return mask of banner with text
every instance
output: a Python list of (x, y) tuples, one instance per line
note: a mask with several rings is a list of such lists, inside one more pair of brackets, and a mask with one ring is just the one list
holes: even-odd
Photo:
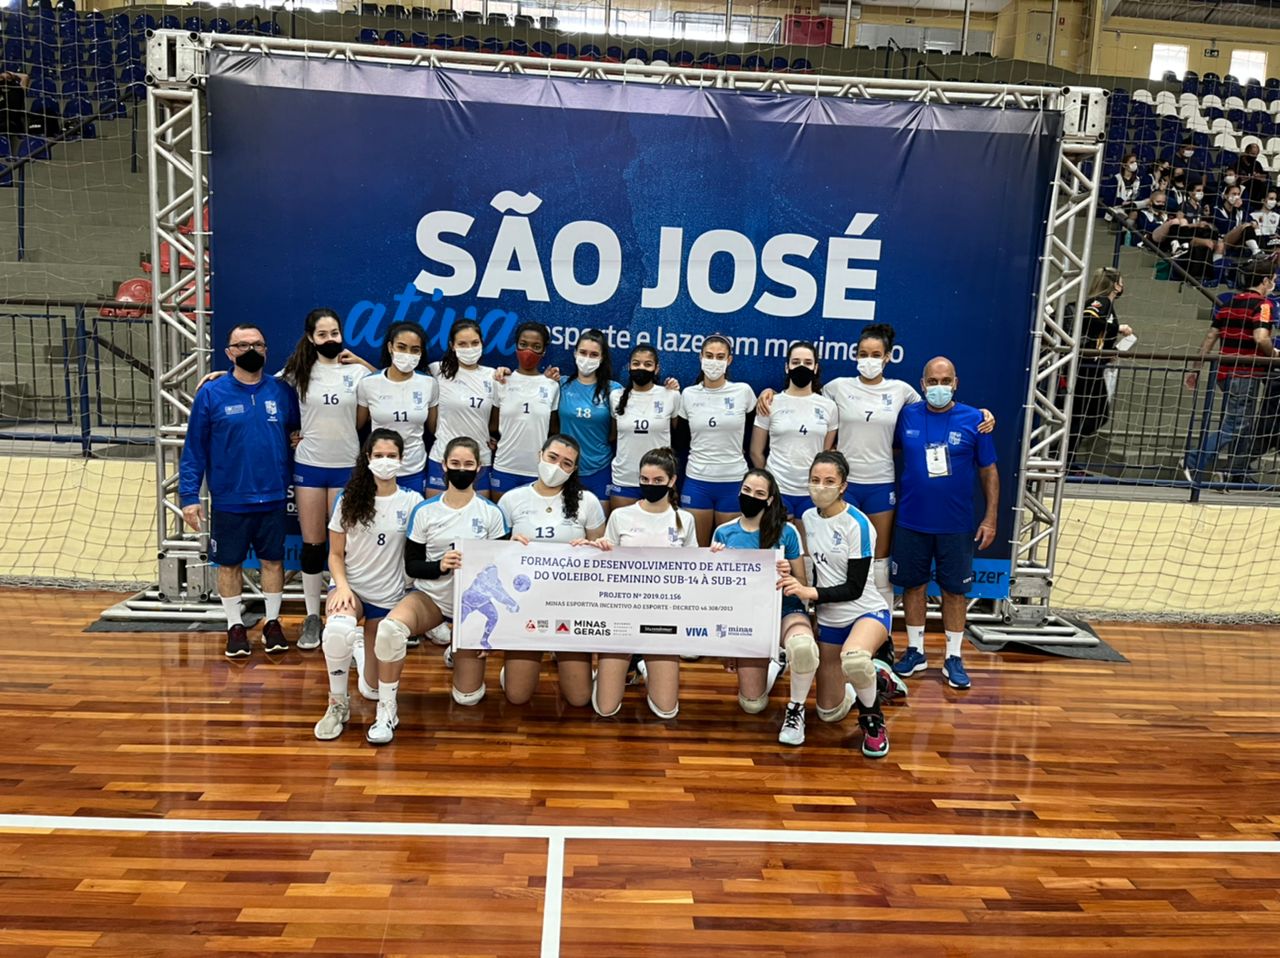
[(774, 552), (766, 550), (652, 549), (620, 549), (604, 552), (590, 546), (555, 544), (526, 546), (508, 541), (470, 540), (459, 542), (464, 564), (454, 575), (454, 648), (467, 649), (644, 653), (766, 658), (776, 652), (781, 606)]

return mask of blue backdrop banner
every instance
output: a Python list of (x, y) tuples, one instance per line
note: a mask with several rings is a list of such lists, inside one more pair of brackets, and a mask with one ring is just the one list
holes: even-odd
[(639, 341), (660, 349), (663, 373), (692, 383), (701, 335), (723, 332), (735, 340), (734, 376), (758, 388), (782, 386), (785, 347), (796, 338), (818, 343), (824, 378), (853, 374), (856, 336), (869, 321), (892, 323), (899, 335), (890, 375), (918, 384), (925, 360), (943, 354), (957, 363), (960, 399), (995, 412), (1003, 491), (998, 545), (981, 555), (975, 595), (1008, 595), (1009, 548), (1042, 236), (1061, 129), (1060, 116), (1027, 111), (747, 93), (236, 54), (216, 52), (210, 80), (214, 341), (242, 320), (262, 325), (270, 347), (269, 369), (282, 365), (310, 308), (328, 305), (344, 316), (347, 344), (375, 362), (386, 329), (399, 319), (420, 322), (437, 359), (452, 320), (464, 316), (480, 320), (489, 363), (511, 365), (518, 322), (540, 320), (554, 331), (550, 361), (572, 369), (570, 350), (581, 330), (597, 327), (609, 334), (616, 369)]

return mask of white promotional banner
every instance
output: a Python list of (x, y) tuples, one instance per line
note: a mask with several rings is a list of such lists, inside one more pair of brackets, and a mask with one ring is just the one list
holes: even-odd
[(459, 543), (463, 566), (454, 573), (454, 648), (464, 649), (649, 653), (762, 658), (772, 656), (777, 647), (781, 602), (774, 552), (767, 550), (725, 550), (713, 554), (709, 549), (625, 548), (605, 552), (589, 546), (573, 547), (565, 544), (523, 545), (509, 541), (465, 540)]

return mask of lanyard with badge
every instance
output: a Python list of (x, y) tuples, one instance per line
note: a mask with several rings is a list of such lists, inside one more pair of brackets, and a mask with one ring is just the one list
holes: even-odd
[(933, 414), (926, 411), (924, 420), (926, 444), (925, 451), (927, 474), (929, 478), (947, 477), (951, 475), (949, 459), (949, 451), (945, 441), (946, 434), (948, 434), (952, 411), (948, 411), (944, 434), (944, 442), (932, 442), (929, 438), (929, 416)]

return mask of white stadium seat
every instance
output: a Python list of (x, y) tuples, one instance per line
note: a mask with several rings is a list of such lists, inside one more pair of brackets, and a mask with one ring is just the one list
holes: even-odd
[(1151, 104), (1154, 102), (1152, 92), (1144, 88), (1133, 91), (1132, 96), (1132, 100)]
[(1234, 134), (1229, 132), (1218, 133), (1212, 142), (1215, 148), (1229, 151), (1238, 154), (1241, 150)]
[(1242, 137), (1240, 141), (1241, 150), (1243, 150), (1251, 144), (1257, 144), (1261, 151), (1263, 144), (1261, 138), (1255, 135), (1250, 134)]
[(1217, 118), (1210, 122), (1210, 130), (1213, 134), (1224, 133), (1234, 133), (1234, 129), (1230, 121), (1224, 118)]
[(1224, 108), (1220, 98), (1215, 95), (1207, 95), (1201, 98), (1201, 105), (1202, 109), (1207, 109), (1213, 107), (1220, 109)]
[(1263, 152), (1271, 156), (1280, 155), (1280, 137), (1270, 137), (1263, 148)]
[(1173, 94), (1167, 91), (1161, 91), (1155, 95), (1154, 102), (1158, 105), (1163, 104), (1167, 104), (1172, 107), (1176, 106), (1177, 101)]
[(1252, 98), (1247, 101), (1246, 108), (1251, 112), (1260, 112), (1265, 113), (1268, 109), (1267, 103), (1263, 100), (1259, 98)]

